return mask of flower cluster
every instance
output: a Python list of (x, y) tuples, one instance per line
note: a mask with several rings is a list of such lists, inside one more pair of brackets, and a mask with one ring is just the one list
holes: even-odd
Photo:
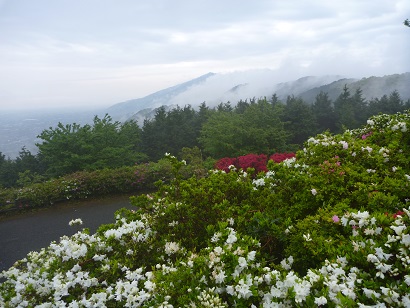
[[(249, 168), (253, 168), (257, 172), (268, 171), (267, 167), (268, 157), (264, 154), (250, 154), (242, 156), (235, 158), (230, 158), (226, 157), (221, 159), (216, 162), (215, 167), (220, 170), (224, 170), (225, 172), (229, 172), (233, 165), (237, 169), (241, 169), (245, 171)], [(276, 163), (279, 163), (287, 159), (294, 158), (296, 153), (290, 153), (284, 152), (286, 153), (276, 153), (270, 156), (269, 159)]]
[(82, 225), (83, 223), (82, 219), (80, 218), (76, 218), (78, 219), (74, 219), (70, 221), (69, 222), (69, 226)]
[[(360, 241), (361, 250), (369, 251), (361, 268), (351, 265), (349, 256), (339, 257), (334, 261), (327, 260), (321, 268), (308, 270), (307, 275), (301, 276), (292, 271), (293, 257), (290, 256), (280, 262), (281, 270), (268, 267), (259, 256), (259, 241), (241, 235), (231, 227), (225, 227), (213, 234), (208, 246), (195, 254), (188, 255), (186, 260), (182, 260), (175, 264), (170, 261), (157, 265), (153, 271), (147, 271), (141, 267), (132, 269), (124, 265), (117, 264), (118, 269), (112, 268), (118, 273), (115, 281), (108, 282), (103, 274), (111, 270), (107, 255), (114, 253), (113, 248), (108, 244), (107, 235), (89, 235), (79, 232), (70, 238), (66, 237), (37, 253), (31, 253), (21, 264), (27, 264), (27, 268), (15, 267), (2, 273), (2, 277), (8, 279), (0, 288), (0, 305), (27, 306), (30, 298), (36, 302), (41, 302), (40, 307), (56, 306), (65, 303), (73, 293), (83, 289), (81, 297), (69, 300), (71, 307), (105, 306), (114, 302), (121, 303), (125, 307), (159, 305), (172, 298), (168, 288), (158, 287), (166, 283), (168, 275), (199, 275), (189, 290), (194, 296), (188, 298), (191, 306), (210, 306), (227, 307), (235, 302), (240, 305), (269, 307), (273, 305), (281, 305), (289, 307), (311, 303), (318, 305), (361, 302), (364, 304), (405, 306), (410, 303), (408, 288), (410, 284), (410, 237), (408, 225), (410, 220), (410, 211), (404, 208), (389, 226), (375, 233), (385, 239), (377, 244), (365, 230), (377, 227), (378, 219), (366, 212), (345, 213), (341, 220), (343, 227), (352, 229), (354, 237), (350, 244), (352, 248)], [(151, 228), (142, 222), (128, 223), (121, 218), (115, 233), (109, 231), (108, 237), (120, 240), (127, 235), (138, 241), (137, 229)], [(366, 271), (369, 267), (375, 270), (375, 278), (379, 281), (394, 279), (395, 283), (378, 288), (376, 284), (365, 283)], [(181, 249), (180, 244), (169, 242), (165, 246), (165, 254), (172, 254)], [(5, 296), (7, 288), (13, 288), (14, 297)], [(90, 261), (100, 270), (90, 271)], [(40, 269), (47, 270), (50, 275), (43, 275)], [(391, 236), (389, 229), (394, 231)]]
[(341, 163), (339, 157), (340, 156), (336, 156), (331, 159), (332, 160), (327, 160), (323, 162), (323, 163), (319, 165), (322, 169), (324, 173), (330, 174), (335, 173), (341, 176), (345, 174), (345, 172), (341, 170), (340, 171)]
[(216, 162), (215, 167), (220, 170), (224, 170), (225, 172), (229, 172), (234, 167), (237, 169), (241, 169), (245, 171), (249, 168), (253, 168), (256, 172), (267, 171), (266, 165), (267, 161), (267, 156), (264, 154), (250, 154), (242, 156), (235, 158), (230, 158), (226, 157), (221, 159)]
[(274, 161), (275, 163), (279, 163), (287, 159), (292, 158), (296, 156), (295, 153), (291, 152), (286, 152), (284, 153), (276, 153), (270, 156), (269, 159), (270, 160)]
[[(151, 297), (149, 293), (154, 291), (156, 285), (152, 282), (153, 276), (148, 272), (143, 272), (142, 267), (132, 270), (125, 265), (116, 264), (117, 268), (113, 268), (112, 257), (117, 253), (112, 246), (125, 246), (129, 250), (133, 250), (129, 242), (148, 242), (151, 229), (146, 221), (136, 221), (126, 222), (124, 218), (120, 218), (114, 228), (108, 230), (103, 234), (88, 235), (84, 232), (78, 232), (71, 237), (63, 236), (58, 243), (54, 242), (47, 248), (40, 251), (29, 253), (26, 259), (19, 261), (20, 265), (3, 272), (1, 276), (8, 279), (0, 287), (0, 306), (17, 306), (21, 307), (32, 306), (37, 303), (39, 307), (61, 306), (69, 303), (71, 307), (103, 307), (110, 302), (122, 303), (124, 307), (137, 307)], [(120, 271), (121, 275), (114, 281), (107, 281), (108, 273), (114, 271)], [(4, 296), (3, 289), (13, 286), (15, 296)], [(69, 294), (78, 294), (78, 298), (74, 299)], [(44, 275), (45, 269), (51, 275)], [(128, 242), (125, 237), (129, 237)]]

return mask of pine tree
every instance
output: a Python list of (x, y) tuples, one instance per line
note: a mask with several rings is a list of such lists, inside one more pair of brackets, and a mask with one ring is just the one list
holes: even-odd
[(356, 126), (355, 112), (353, 108), (352, 99), (350, 92), (346, 84), (342, 93), (338, 97), (334, 103), (334, 107), (336, 118), (336, 132), (341, 133), (344, 128), (352, 128)]
[(334, 109), (332, 105), (332, 101), (329, 98), (328, 93), (321, 91), (316, 97), (314, 102), (312, 106), (312, 110), (316, 119), (318, 132), (319, 133), (329, 130), (331, 132), (335, 132), (336, 128), (335, 121), (335, 114)]
[(285, 123), (285, 127), (287, 131), (290, 135), (289, 144), (301, 145), (310, 137), (316, 134), (317, 130), (317, 125), (315, 117), (312, 110), (309, 105), (299, 98), (295, 98), (294, 96), (288, 96), (286, 105), (284, 110), (283, 119)]

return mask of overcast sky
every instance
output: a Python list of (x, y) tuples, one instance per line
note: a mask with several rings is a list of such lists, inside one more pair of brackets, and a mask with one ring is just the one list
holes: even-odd
[(410, 28), (404, 26), (403, 21), (410, 16), (410, 0), (272, 0), (268, 1), (258, 0), (92, 0), (0, 0), (0, 109), (69, 106), (107, 106), (130, 99), (142, 97), (156, 91), (194, 78), (209, 72), (222, 73), (252, 69), (267, 68), (276, 71), (278, 82), (286, 81), (309, 75), (337, 74), (357, 78), (390, 74), (410, 71)]

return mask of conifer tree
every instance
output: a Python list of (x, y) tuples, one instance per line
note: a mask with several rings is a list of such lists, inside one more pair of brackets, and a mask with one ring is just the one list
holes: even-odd
[(288, 96), (286, 105), (284, 111), (283, 120), (285, 123), (285, 127), (290, 136), (289, 142), (290, 144), (299, 145), (299, 146), (310, 137), (316, 134), (317, 130), (315, 117), (310, 106), (301, 99), (293, 96)]
[(332, 105), (332, 102), (329, 97), (327, 92), (321, 91), (316, 97), (314, 102), (312, 106), (312, 110), (316, 119), (317, 125), (317, 132), (320, 133), (328, 130), (333, 133), (336, 129), (335, 122), (335, 116), (334, 109)]
[(342, 93), (338, 97), (334, 103), (334, 107), (336, 118), (336, 132), (341, 133), (344, 127), (347, 128), (351, 128), (356, 127), (355, 111), (354, 111), (353, 107), (351, 94), (346, 84)]

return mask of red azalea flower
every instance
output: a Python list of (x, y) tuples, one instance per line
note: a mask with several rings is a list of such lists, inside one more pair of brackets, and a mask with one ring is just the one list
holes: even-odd
[(284, 152), (286, 153), (276, 153), (270, 156), (269, 159), (275, 161), (273, 162), (279, 163), (285, 160), (286, 159), (295, 157), (295, 153), (289, 152), (290, 153)]
[(242, 156), (238, 157), (238, 166), (244, 170), (248, 169), (249, 168), (254, 168), (256, 172), (267, 171), (266, 165), (267, 161), (267, 156), (264, 154), (259, 154), (261, 155), (255, 154), (249, 154)]
[(228, 172), (230, 171), (229, 166), (234, 165), (236, 168), (237, 166), (237, 159), (235, 158), (230, 158), (226, 157), (221, 159), (216, 162), (215, 167), (220, 170), (225, 170), (223, 171)]
[(394, 215), (393, 213), (393, 218), (396, 218), (398, 216), (403, 216), (405, 213), (402, 211), (397, 211)]

